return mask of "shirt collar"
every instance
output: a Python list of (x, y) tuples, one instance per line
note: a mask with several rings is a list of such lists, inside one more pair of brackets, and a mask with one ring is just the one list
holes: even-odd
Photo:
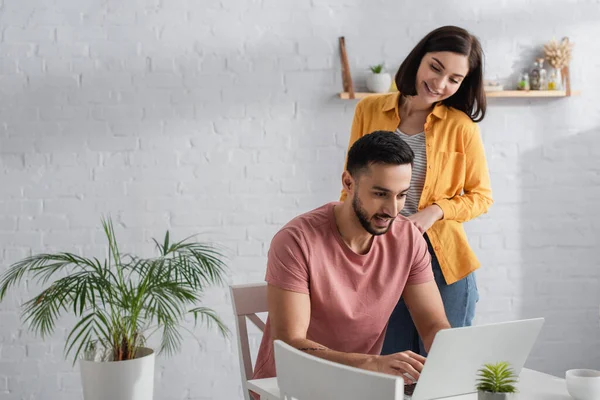
[(389, 111), (393, 109), (397, 110), (399, 102), (399, 98), (400, 94), (398, 91), (391, 96), (389, 96), (386, 100), (383, 105), (382, 111)]
[(445, 105), (440, 102), (441, 103), (437, 103), (433, 110), (433, 115), (442, 120), (446, 118), (448, 109)]

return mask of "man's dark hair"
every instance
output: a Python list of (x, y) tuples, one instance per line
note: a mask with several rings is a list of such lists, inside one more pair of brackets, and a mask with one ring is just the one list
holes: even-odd
[(363, 170), (367, 168), (372, 164), (385, 164), (396, 165), (413, 164), (414, 154), (412, 150), (404, 141), (400, 136), (393, 132), (380, 130), (381, 131), (375, 131), (360, 138), (352, 145), (348, 153), (346, 170), (354, 177)]
[(441, 102), (445, 105), (463, 111), (475, 122), (480, 122), (484, 118), (486, 111), (486, 99), (483, 81), (483, 53), (481, 45), (477, 38), (464, 29), (454, 26), (445, 26), (434, 30), (428, 34), (419, 42), (402, 63), (395, 77), (397, 87), (403, 96), (413, 96), (417, 94), (416, 87), (416, 76), (420, 63), (427, 52), (451, 52), (463, 55), (468, 57), (469, 71), (455, 94)]

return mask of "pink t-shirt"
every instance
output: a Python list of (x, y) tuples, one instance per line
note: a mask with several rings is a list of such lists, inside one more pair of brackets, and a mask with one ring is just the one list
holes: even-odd
[[(330, 203), (294, 218), (273, 237), (268, 255), (266, 282), (282, 289), (311, 295), (311, 315), (307, 338), (336, 351), (369, 354), (380, 354), (389, 318), (401, 295), (405, 285), (422, 283), (433, 280), (433, 276), (426, 242), (416, 227), (406, 217), (398, 216), (386, 234), (374, 236), (371, 248), (366, 255), (355, 254), (343, 241), (335, 222), (334, 207), (337, 203)], [(253, 379), (275, 377), (275, 369), (273, 345), (270, 333), (270, 323), (267, 318), (267, 324), (259, 350)]]

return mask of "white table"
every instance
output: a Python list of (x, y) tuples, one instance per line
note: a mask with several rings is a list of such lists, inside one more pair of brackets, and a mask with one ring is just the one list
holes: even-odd
[[(523, 369), (520, 376), (520, 380), (517, 387), (520, 393), (519, 398), (525, 400), (572, 400), (566, 389), (566, 384), (564, 379), (528, 369)], [(257, 393), (261, 396), (261, 400), (281, 400), (280, 393), (276, 378), (248, 380), (248, 388)], [(457, 400), (477, 400), (477, 393), (449, 397), (446, 399)]]

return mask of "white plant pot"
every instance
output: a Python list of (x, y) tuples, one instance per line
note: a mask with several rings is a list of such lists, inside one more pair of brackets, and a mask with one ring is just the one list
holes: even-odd
[(84, 400), (153, 400), (153, 394), (155, 354), (151, 348), (138, 348), (136, 358), (132, 360), (111, 362), (100, 362), (80, 360), (80, 368), (83, 387)]
[(518, 393), (497, 393), (478, 391), (478, 400), (515, 400), (519, 397), (517, 397)]
[(390, 73), (384, 73), (384, 72), (377, 74), (370, 72), (367, 76), (366, 85), (367, 83), (367, 88), (370, 92), (379, 93), (385, 93), (389, 92), (391, 86), (392, 80)]

